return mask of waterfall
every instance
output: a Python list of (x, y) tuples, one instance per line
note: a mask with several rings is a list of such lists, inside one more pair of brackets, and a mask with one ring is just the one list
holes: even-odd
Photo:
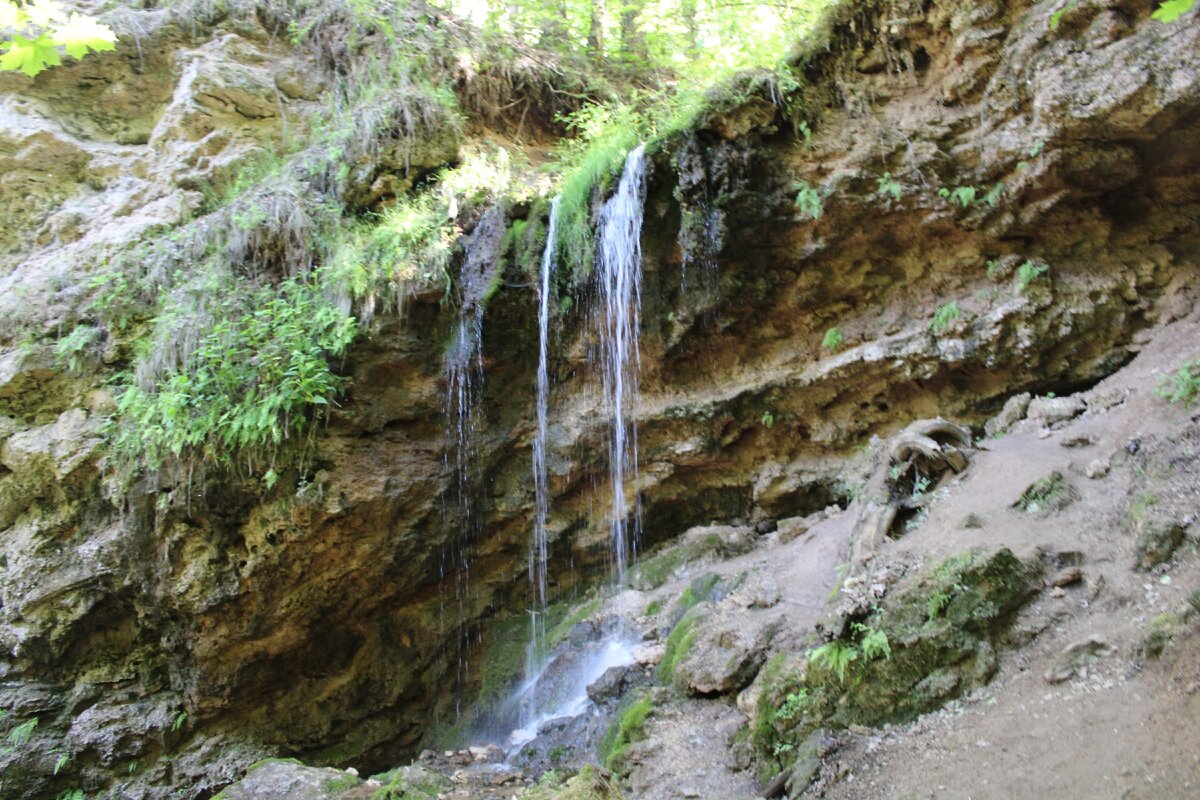
[[(640, 364), (638, 334), (640, 315), (642, 267), (641, 232), (643, 220), (646, 175), (643, 144), (628, 154), (617, 191), (602, 207), (600, 219), (598, 265), (599, 299), (598, 317), (604, 410), (609, 420), (608, 460), (611, 490), (610, 533), (614, 582), (623, 586), (631, 555), (635, 553), (640, 531), (640, 505), (635, 496), (638, 475), (636, 422), (631, 418), (639, 398), (638, 375)], [(633, 482), (634, 497), (632, 513), (626, 495), (626, 484)]]
[(535, 495), (535, 510), (529, 556), (529, 576), (533, 598), (531, 613), (531, 635), (526, 658), (526, 676), (534, 676), (544, 666), (545, 614), (547, 606), (547, 519), (549, 508), (549, 496), (546, 458), (549, 381), (548, 364), (548, 342), (551, 296), (559, 202), (556, 196), (551, 204), (545, 247), (541, 261), (539, 289), (539, 357), (536, 382), (536, 432), (534, 441), (532, 470)]
[(472, 551), (483, 533), (485, 480), (481, 467), (482, 406), (484, 382), (483, 327), (486, 298), (499, 278), (507, 216), (504, 207), (498, 204), (485, 211), (464, 244), (465, 255), (458, 282), (459, 315), (454, 334), (442, 364), (447, 386), (444, 399), (445, 437), (444, 462), (449, 480), (442, 499), (443, 526), (449, 533), (441, 552), (441, 580), (453, 576), (455, 619), (446, 621), (443, 607), (441, 624), (456, 627), (454, 697), (457, 717), (461, 709), (463, 687), (467, 684), (468, 655), (480, 635), (469, 620), (472, 601), (470, 579)]
[[(637, 482), (637, 431), (633, 417), (638, 399), (639, 352), (638, 347), (642, 268), (641, 235), (646, 177), (643, 145), (629, 153), (615, 194), (602, 206), (599, 219), (597, 264), (598, 304), (594, 317), (598, 342), (595, 358), (602, 384), (603, 410), (608, 423), (607, 453), (611, 488), (610, 549), (613, 585), (623, 587), (628, 566), (636, 552), (640, 523), (640, 507), (626, 499), (626, 486)], [(558, 206), (557, 198), (552, 205), (546, 247), (542, 257), (539, 291), (539, 360), (537, 380), (537, 428), (533, 457), (535, 511), (530, 551), (529, 575), (533, 589), (532, 639), (527, 652), (525, 679), (510, 698), (509, 709), (519, 708), (519, 726), (509, 733), (508, 741), (514, 752), (536, 737), (543, 722), (585, 713), (591, 705), (586, 689), (609, 668), (632, 663), (634, 643), (619, 625), (607, 631), (602, 638), (559, 650), (552, 659), (545, 649), (545, 630), (548, 491), (546, 461), (548, 376), (547, 345)]]

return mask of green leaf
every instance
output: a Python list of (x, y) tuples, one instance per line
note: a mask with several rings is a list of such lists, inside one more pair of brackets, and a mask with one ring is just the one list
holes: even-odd
[(0, 29), (6, 29), (10, 28), (17, 29), (24, 27), (23, 14), (22, 10), (13, 3), (8, 0), (0, 0)]
[(1172, 23), (1185, 13), (1194, 7), (1196, 0), (1164, 0), (1157, 9), (1150, 17), (1163, 23)]
[(55, 44), (63, 46), (68, 55), (78, 59), (82, 58), (89, 52), (111, 51), (115, 49), (116, 35), (109, 27), (90, 17), (74, 12), (67, 20), (54, 31), (52, 40)]
[(48, 28), (52, 22), (65, 20), (66, 16), (61, 4), (52, 0), (33, 0), (33, 2), (24, 4), (24, 9), (30, 21), (35, 25), (41, 28)]
[(50, 37), (43, 33), (35, 39), (29, 39), (20, 35), (14, 35), (5, 54), (0, 57), (0, 70), (20, 71), (32, 78), (48, 67), (61, 64), (61, 58)]

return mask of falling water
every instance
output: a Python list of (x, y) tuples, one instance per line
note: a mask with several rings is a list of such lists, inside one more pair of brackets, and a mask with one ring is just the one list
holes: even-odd
[(640, 508), (635, 498), (632, 519), (626, 493), (626, 483), (633, 482), (636, 499), (637, 465), (637, 429), (631, 415), (638, 400), (638, 375), (640, 364), (638, 338), (641, 298), (642, 254), (640, 242), (646, 177), (643, 144), (629, 153), (616, 193), (603, 206), (600, 218), (598, 270), (600, 304), (598, 316), (604, 408), (609, 420), (609, 479), (611, 487), (610, 531), (614, 578), (617, 585), (623, 585), (631, 554), (635, 553), (640, 530)]
[[(640, 242), (646, 177), (642, 145), (629, 153), (617, 190), (601, 209), (598, 234), (599, 250), (597, 261), (598, 305), (595, 317), (599, 343), (597, 353), (608, 432), (609, 480), (611, 484), (610, 543), (613, 584), (622, 587), (631, 558), (635, 555), (640, 525), (640, 507), (626, 498), (626, 486), (637, 482), (637, 434), (633, 414), (638, 398), (639, 351), (637, 339), (640, 315), (642, 255)], [(576, 716), (591, 707), (585, 690), (609, 668), (632, 663), (635, 643), (619, 625), (594, 642), (559, 650), (553, 657), (536, 643), (527, 651), (526, 677), (510, 700), (510, 707), (519, 706), (519, 726), (509, 734), (509, 745), (518, 748), (535, 737), (541, 724), (551, 719)], [(546, 517), (549, 504), (546, 477), (547, 395), (548, 391), (547, 344), (557, 202), (552, 207), (547, 246), (543, 255), (540, 291), (540, 337), (537, 410), (538, 429), (534, 447), (535, 516), (530, 558), (530, 576), (534, 586), (533, 633), (544, 644), (544, 613), (546, 598)]]
[(536, 412), (537, 426), (533, 448), (533, 478), (535, 494), (535, 510), (529, 557), (529, 575), (533, 593), (533, 607), (531, 611), (531, 635), (526, 658), (526, 675), (531, 676), (539, 672), (544, 665), (545, 615), (547, 604), (547, 519), (549, 508), (549, 497), (546, 458), (549, 381), (548, 370), (548, 340), (551, 298), (550, 293), (553, 274), (559, 201), (557, 196), (551, 204), (545, 248), (542, 256), (539, 289), (539, 356), (536, 391)]
[(501, 264), (500, 255), (506, 227), (506, 215), (503, 206), (490, 207), (482, 216), (464, 245), (465, 255), (458, 282), (460, 312), (451, 345), (446, 353), (443, 365), (447, 389), (444, 401), (445, 435), (445, 463), (449, 477), (449, 483), (442, 502), (443, 524), (450, 534), (441, 554), (441, 579), (453, 578), (456, 612), (454, 620), (446, 620), (443, 608), (443, 623), (456, 628), (455, 677), (454, 695), (457, 715), (461, 709), (462, 691), (467, 682), (467, 655), (476, 643), (480, 632), (470, 621), (471, 590), (470, 573), (472, 552), (483, 531), (483, 499), (487, 494), (481, 469), (480, 444), (484, 379), (483, 342), (483, 321), (486, 296), (497, 279)]

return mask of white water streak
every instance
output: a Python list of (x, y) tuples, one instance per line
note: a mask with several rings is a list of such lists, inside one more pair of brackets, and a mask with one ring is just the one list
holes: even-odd
[(615, 582), (624, 585), (626, 570), (640, 534), (640, 512), (635, 499), (632, 520), (625, 487), (632, 482), (635, 495), (638, 474), (637, 455), (637, 430), (632, 414), (639, 397), (638, 376), (640, 365), (638, 338), (640, 318), (642, 267), (641, 233), (644, 212), (645, 174), (644, 144), (629, 153), (616, 193), (603, 206), (600, 217), (599, 254), (598, 260), (600, 299), (599, 327), (604, 405), (610, 422), (609, 449), (609, 477), (611, 488), (610, 531)]

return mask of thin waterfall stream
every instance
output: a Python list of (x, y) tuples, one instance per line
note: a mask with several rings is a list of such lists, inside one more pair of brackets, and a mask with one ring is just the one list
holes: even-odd
[[(625, 585), (627, 570), (636, 556), (641, 523), (640, 505), (635, 496), (638, 473), (635, 412), (639, 397), (638, 382), (642, 260), (641, 239), (646, 177), (643, 145), (628, 154), (617, 190), (602, 208), (599, 220), (597, 270), (598, 303), (595, 320), (598, 343), (596, 360), (602, 389), (602, 406), (607, 425), (610, 578), (614, 591)], [(589, 709), (587, 688), (610, 668), (632, 663), (635, 643), (619, 623), (613, 624), (601, 639), (559, 654), (555, 665), (545, 647), (548, 491), (546, 461), (549, 376), (547, 364), (550, 291), (553, 274), (558, 201), (552, 203), (546, 247), (542, 257), (539, 293), (539, 361), (537, 383), (537, 427), (533, 458), (535, 510), (530, 552), (530, 575), (533, 597), (531, 641), (527, 652), (526, 677), (512, 698), (519, 707), (519, 725), (508, 737), (514, 751), (537, 736), (540, 725), (552, 719), (578, 716)]]

